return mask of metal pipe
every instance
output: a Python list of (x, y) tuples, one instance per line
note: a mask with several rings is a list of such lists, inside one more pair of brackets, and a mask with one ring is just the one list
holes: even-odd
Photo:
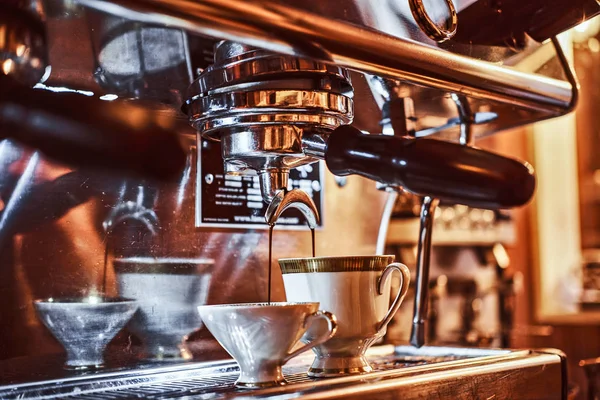
[(566, 111), (570, 112), (574, 110), (577, 104), (579, 97), (579, 90), (580, 86), (578, 81), (573, 67), (567, 58), (557, 37), (555, 36), (551, 38), (551, 40), (554, 48), (558, 59), (563, 69), (563, 72), (567, 80), (571, 85), (572, 94), (570, 103)]
[(570, 104), (572, 92), (568, 83), (537, 75), (529, 74), (451, 53), (407, 39), (390, 36), (375, 30), (328, 18), (302, 10), (269, 1), (219, 0), (206, 0), (199, 2), (180, 0), (77, 0), (82, 5), (115, 15), (148, 23), (166, 25), (198, 34), (229, 40), (281, 53), (309, 58), (370, 74), (408, 81), (417, 84), (483, 99), (503, 102), (556, 115), (566, 113)]
[(418, 348), (425, 344), (425, 322), (427, 318), (427, 310), (431, 244), (431, 239), (434, 213), (439, 201), (430, 197), (424, 197), (421, 210), (417, 258), (416, 286), (413, 317), (413, 324), (410, 339), (411, 345)]
[(269, 226), (274, 226), (283, 212), (289, 208), (294, 208), (298, 210), (303, 214), (310, 229), (316, 229), (320, 222), (319, 214), (315, 204), (310, 196), (305, 192), (303, 190), (295, 189), (289, 191), (284, 189), (278, 191), (271, 201), (265, 213), (265, 220)]
[(464, 96), (453, 93), (451, 95), (452, 100), (455, 102), (459, 116), (460, 126), (460, 130), (459, 143), (464, 145), (473, 146), (474, 138), (472, 126), (474, 122), (474, 116), (467, 98)]

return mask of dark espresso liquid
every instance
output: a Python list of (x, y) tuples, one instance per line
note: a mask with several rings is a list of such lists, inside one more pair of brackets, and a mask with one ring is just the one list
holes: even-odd
[(314, 258), (316, 256), (315, 247), (315, 229), (313, 228), (311, 228), (311, 232), (312, 246), (312, 257)]
[(106, 296), (106, 291), (107, 275), (108, 265), (109, 249), (109, 245), (110, 239), (109, 235), (106, 235), (105, 240), (105, 252), (104, 259), (103, 274), (103, 278), (102, 282), (101, 291), (102, 296)]
[[(272, 277), (272, 253), (273, 233), (274, 225), (269, 225), (269, 242), (268, 265), (268, 304), (271, 305)], [(311, 227), (312, 251), (312, 257), (316, 257), (316, 248), (315, 233), (315, 229)], [(105, 259), (105, 269), (106, 267), (106, 257)], [(108, 253), (108, 246), (107, 248), (107, 255)]]
[(272, 273), (272, 242), (274, 225), (270, 225), (269, 230), (269, 245), (268, 266), (268, 303), (270, 306), (271, 300), (271, 295)]

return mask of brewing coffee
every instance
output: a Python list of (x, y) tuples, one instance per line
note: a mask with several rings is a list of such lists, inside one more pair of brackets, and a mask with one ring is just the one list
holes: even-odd
[[(322, 377), (368, 372), (372, 369), (365, 357), (365, 352), (374, 342), (385, 334), (387, 325), (399, 308), (408, 289), (410, 278), (409, 270), (405, 265), (392, 262), (395, 256), (349, 256), (345, 257), (330, 257), (283, 259), (278, 260), (282, 271), (287, 301), (313, 301), (321, 303), (321, 307), (334, 313), (338, 319), (339, 329), (335, 336), (328, 342), (314, 348), (317, 356), (309, 371), (309, 376)], [(391, 285), (390, 275), (395, 271), (400, 272), (401, 280), (399, 291), (391, 306), (389, 304)], [(319, 334), (318, 327), (309, 329), (305, 339)]]
[[(281, 367), (292, 358), (329, 340), (337, 331), (337, 324), (335, 316), (328, 312), (318, 310), (319, 304), (313, 301), (305, 303), (270, 303), (229, 304), (198, 307), (198, 311), (208, 329), (228, 353), (238, 362), (240, 369), (240, 376), (236, 382), (236, 386), (244, 388), (260, 388), (286, 384)], [(327, 326), (300, 348), (294, 347), (309, 328), (322, 320)]]
[[(268, 273), (268, 304), (271, 304), (272, 280), (272, 249), (273, 235), (273, 231), (275, 224), (269, 226), (269, 238)], [(315, 240), (315, 228), (310, 228), (311, 232), (312, 254), (313, 259), (316, 255)]]
[(272, 242), (274, 225), (270, 225), (269, 228), (269, 245), (268, 266), (268, 302), (269, 306), (271, 304), (272, 278)]

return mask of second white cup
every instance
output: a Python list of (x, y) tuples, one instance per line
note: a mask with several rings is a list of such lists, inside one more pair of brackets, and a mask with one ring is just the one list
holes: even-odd
[[(280, 259), (279, 263), (282, 271), (287, 300), (291, 302), (319, 302), (321, 307), (335, 314), (338, 321), (338, 331), (332, 339), (314, 348), (316, 358), (307, 374), (314, 377), (328, 377), (369, 372), (373, 370), (365, 356), (365, 352), (371, 345), (385, 334), (387, 326), (400, 306), (408, 290), (410, 279), (409, 269), (404, 264), (394, 263), (394, 256), (345, 256), (343, 257), (329, 257)], [(400, 289), (390, 307), (391, 275), (394, 271), (399, 271), (401, 279)], [(308, 340), (321, 334), (325, 327), (315, 323), (308, 331), (303, 340)]]

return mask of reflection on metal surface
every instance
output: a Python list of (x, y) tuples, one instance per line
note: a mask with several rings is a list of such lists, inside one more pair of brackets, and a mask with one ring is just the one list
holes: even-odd
[(285, 190), (279, 190), (271, 201), (267, 209), (265, 217), (267, 224), (271, 226), (275, 225), (278, 219), (285, 210), (289, 208), (295, 208), (302, 212), (310, 229), (316, 229), (320, 223), (320, 217), (317, 209), (312, 199), (306, 192), (296, 189), (289, 191)]
[(404, 80), (417, 84), (485, 99), (509, 103), (513, 105), (557, 115), (565, 112), (571, 99), (569, 86), (555, 80), (521, 73), (517, 71), (444, 52), (401, 38), (395, 38), (370, 30), (276, 3), (263, 4), (259, 2), (251, 5), (239, 0), (214, 0), (191, 4), (174, 1), (140, 0), (121, 0), (117, 3), (98, 0), (79, 0), (83, 5), (109, 13), (122, 15), (148, 23), (166, 24), (196, 33), (232, 40), (276, 52), (320, 60), (375, 75)]
[(19, 385), (0, 387), (0, 396), (8, 398), (63, 398), (70, 395), (78, 399), (97, 400), (109, 397), (143, 397), (149, 399), (191, 397), (224, 398), (247, 398), (254, 395), (264, 398), (333, 399), (387, 398), (420, 399), (433, 396), (461, 399), (482, 398), (533, 398), (560, 399), (567, 382), (562, 375), (561, 357), (553, 353), (521, 351), (516, 352), (472, 349), (432, 348), (425, 347), (417, 351), (404, 347), (373, 348), (369, 359), (376, 371), (365, 375), (323, 379), (308, 379), (305, 373), (312, 356), (299, 357), (283, 368), (283, 372), (290, 385), (248, 392), (242, 389), (235, 389), (233, 383), (239, 374), (237, 364), (232, 361), (157, 367), (138, 371), (109, 372), (90, 377), (55, 380), (43, 380), (36, 384), (23, 386)]
[(38, 83), (32, 88), (37, 89), (47, 90), (56, 93), (77, 93), (86, 96), (91, 97), (89, 96), (94, 96), (94, 93), (90, 91), (85, 90), (73, 89), (65, 87), (62, 87), (48, 86), (42, 83)]
[(460, 126), (459, 141), (462, 144), (466, 141), (461, 138), (468, 138), (470, 133), (470, 138), (475, 138), (473, 133), (475, 129), (474, 125), (490, 123), (498, 118), (498, 114), (494, 112), (478, 112), (473, 115), (468, 129), (462, 121), (461, 117), (450, 118), (445, 124), (436, 127), (424, 129), (417, 131), (415, 135), (417, 137), (424, 137), (441, 132), (456, 126)]
[[(185, 162), (185, 154), (176, 135), (172, 130), (175, 125), (175, 121), (143, 107), (118, 101), (108, 102), (75, 93), (54, 93), (43, 90), (32, 89), (18, 83), (11, 78), (0, 74), (0, 130), (2, 137), (13, 138), (21, 143), (37, 149), (46, 155), (71, 166), (117, 171), (121, 174), (136, 174), (147, 178), (169, 180), (180, 172)], [(155, 161), (161, 159), (160, 165)]]
[(158, 103), (178, 107), (182, 104), (187, 86), (193, 79), (192, 68), (189, 54), (190, 48), (186, 33), (181, 30), (164, 27), (146, 25), (117, 16), (106, 15), (88, 11), (86, 15), (93, 47), (95, 65), (94, 78), (102, 87), (120, 97), (151, 100)]
[(158, 217), (154, 209), (156, 203), (157, 191), (150, 187), (130, 181), (131, 182), (124, 182), (119, 190), (119, 199), (117, 203), (111, 210), (102, 224), (107, 235), (111, 234), (115, 227), (122, 224), (126, 221), (131, 220), (138, 222), (149, 232), (153, 235), (157, 234), (158, 229), (160, 229)]
[(474, 137), (473, 133), (472, 126), (475, 120), (475, 117), (471, 109), (468, 99), (464, 96), (453, 93), (451, 96), (452, 100), (455, 102), (458, 112), (460, 124), (460, 130), (459, 143), (463, 145), (467, 145), (472, 146), (474, 143)]

